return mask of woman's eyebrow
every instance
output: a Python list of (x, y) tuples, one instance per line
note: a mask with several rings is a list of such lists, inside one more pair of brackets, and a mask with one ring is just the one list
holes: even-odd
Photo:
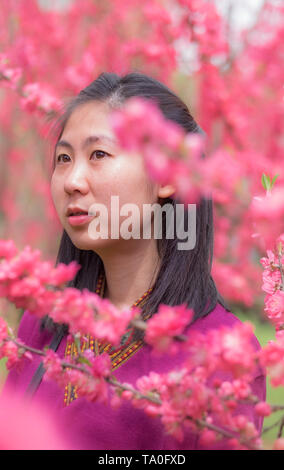
[[(83, 141), (82, 146), (82, 150), (91, 144), (96, 143), (100, 143), (106, 141), (111, 142), (115, 144), (117, 144), (117, 140), (115, 138), (102, 134), (98, 134), (100, 135), (92, 135), (88, 137)], [(55, 150), (60, 146), (68, 148), (72, 150), (73, 150), (73, 146), (68, 142), (65, 140), (61, 140), (56, 143)]]

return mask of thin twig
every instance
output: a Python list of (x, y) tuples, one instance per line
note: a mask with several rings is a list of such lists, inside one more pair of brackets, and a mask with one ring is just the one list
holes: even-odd
[[(161, 405), (162, 401), (156, 396), (152, 395), (145, 395), (140, 392), (134, 388), (129, 384), (121, 383), (117, 381), (115, 377), (110, 376), (105, 378), (108, 383), (122, 390), (126, 391), (130, 391), (136, 398), (141, 399), (145, 399), (157, 405)], [(210, 429), (222, 435), (227, 438), (237, 438), (234, 434), (215, 425), (202, 420), (194, 419), (188, 416), (185, 418), (188, 419), (203, 427), (205, 426)], [(18, 342), (16, 339), (11, 339), (18, 347), (39, 355), (42, 356), (46, 356), (45, 352)], [(91, 372), (90, 372), (83, 366), (78, 366), (78, 365), (62, 361), (61, 363), (62, 367), (75, 369), (92, 376)], [(250, 445), (248, 441), (245, 441), (243, 438), (238, 441), (250, 449), (258, 449), (254, 446)], [(281, 433), (284, 425), (284, 416), (282, 420)]]
[[(146, 331), (147, 327), (147, 323), (144, 321), (139, 319), (135, 319), (130, 322), (130, 325), (142, 331)], [(177, 341), (184, 342), (188, 341), (188, 339), (186, 335), (175, 335), (173, 338)]]
[(122, 383), (118, 382), (115, 378), (109, 377), (107, 377), (106, 380), (107, 382), (124, 391), (129, 391), (138, 398), (141, 399), (146, 399), (158, 405), (161, 405), (162, 403), (160, 399), (153, 396), (147, 395), (145, 395), (141, 393), (135, 389), (129, 384)]
[(263, 434), (269, 431), (278, 425), (283, 420), (284, 416), (281, 416), (276, 422), (264, 428), (263, 427), (262, 434)]
[(219, 427), (219, 426), (213, 424), (206, 421), (205, 421), (198, 419), (195, 420), (188, 416), (187, 415), (187, 419), (194, 421), (198, 424), (203, 427), (205, 426), (209, 429), (214, 430), (212, 431), (217, 432), (227, 438), (231, 438), (238, 439), (240, 443), (244, 445), (248, 448), (252, 450), (258, 450), (258, 447), (257, 447), (253, 445), (249, 444), (249, 440), (245, 440), (244, 438), (240, 438), (231, 432)]
[[(25, 345), (21, 343), (14, 339), (10, 340), (13, 341), (18, 347), (26, 350), (35, 354), (46, 357), (46, 353), (41, 350), (36, 349), (27, 345)], [(78, 365), (63, 361), (61, 361), (61, 366), (64, 368), (70, 368), (75, 369), (87, 374), (88, 375), (92, 376), (92, 374), (83, 366), (78, 366)]]
[(281, 276), (281, 283), (280, 290), (284, 291), (284, 277), (283, 266), (281, 261), (281, 257), (279, 253), (278, 252), (279, 268)]
[(284, 416), (283, 416), (280, 424), (278, 434), (277, 433), (277, 438), (280, 438), (282, 435), (283, 430), (284, 426)]

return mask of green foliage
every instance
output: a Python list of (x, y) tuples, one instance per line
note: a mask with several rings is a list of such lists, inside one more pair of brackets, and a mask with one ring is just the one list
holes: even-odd
[(276, 174), (271, 181), (271, 177), (263, 173), (262, 176), (262, 184), (264, 188), (265, 189), (270, 192), (273, 187), (276, 180), (279, 175), (280, 174)]

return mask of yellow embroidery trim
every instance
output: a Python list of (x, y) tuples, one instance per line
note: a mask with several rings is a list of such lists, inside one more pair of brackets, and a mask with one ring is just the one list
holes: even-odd
[[(124, 347), (123, 345), (110, 354), (112, 365), (112, 371), (116, 369), (123, 364), (141, 348), (143, 344), (143, 339), (131, 342)], [(81, 339), (81, 350), (83, 351), (89, 348), (97, 355), (98, 355), (111, 349), (111, 344), (105, 343), (101, 343), (88, 334), (85, 340)], [(70, 383), (65, 386), (64, 401), (64, 405), (67, 406), (78, 397), (77, 395), (76, 388)], [(74, 341), (71, 342), (67, 341), (65, 352), (65, 360), (69, 357), (74, 358), (78, 353)], [(102, 273), (99, 277), (97, 284), (96, 293), (103, 297), (104, 293), (105, 279)], [(144, 303), (147, 297), (152, 290), (150, 287), (131, 307), (139, 306), (141, 307)]]

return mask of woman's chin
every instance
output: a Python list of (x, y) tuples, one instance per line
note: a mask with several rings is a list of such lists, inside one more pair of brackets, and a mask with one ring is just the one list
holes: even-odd
[(74, 236), (70, 237), (71, 240), (73, 244), (77, 249), (84, 250), (89, 250), (96, 251), (102, 249), (104, 249), (109, 247), (114, 243), (112, 242), (117, 242), (117, 240), (107, 239), (92, 239), (87, 235), (83, 236)]

